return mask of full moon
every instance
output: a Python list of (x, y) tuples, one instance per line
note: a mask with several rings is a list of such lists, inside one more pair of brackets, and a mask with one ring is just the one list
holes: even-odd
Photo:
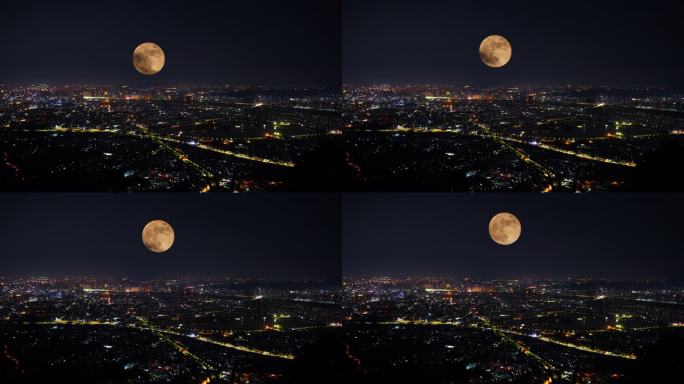
[(490, 220), (489, 227), (489, 232), (492, 239), (497, 243), (501, 245), (510, 245), (516, 242), (519, 238), (521, 234), (521, 224), (517, 217), (510, 213), (504, 212), (496, 215)]
[(165, 55), (163, 50), (156, 43), (147, 42), (139, 45), (133, 52), (133, 64), (137, 71), (145, 75), (153, 75), (161, 71), (165, 63)]
[(499, 68), (505, 66), (510, 60), (512, 56), (512, 46), (506, 38), (498, 35), (490, 35), (481, 42), (479, 50), (480, 56), (483, 63), (492, 68)]
[(164, 252), (170, 249), (174, 243), (175, 235), (174, 231), (170, 224), (162, 220), (153, 220), (145, 226), (142, 232), (142, 240), (146, 248), (151, 251), (159, 253)]

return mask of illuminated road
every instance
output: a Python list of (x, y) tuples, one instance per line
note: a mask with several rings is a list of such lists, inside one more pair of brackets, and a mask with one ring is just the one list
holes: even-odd
[(96, 321), (92, 320), (90, 321), (76, 320), (70, 320), (56, 319), (52, 321), (32, 322), (22, 322), (19, 324), (26, 325), (76, 325), (99, 326), (117, 326), (121, 325), (117, 322)]
[(528, 155), (512, 146), (504, 141), (503, 138), (495, 134), (493, 134), (488, 126), (484, 124), (479, 124), (480, 128), (484, 130), (487, 136), (497, 141), (501, 145), (507, 148), (511, 151), (515, 153), (521, 160), (533, 166), (543, 173), (544, 176), (548, 178), (555, 178), (555, 174), (549, 169), (543, 166), (530, 158)]
[(180, 144), (191, 145), (195, 147), (214, 152), (233, 157), (245, 160), (259, 162), (272, 165), (276, 165), (286, 167), (293, 167), (296, 165), (294, 163), (285, 161), (273, 160), (231, 151), (214, 147), (207, 145), (198, 143), (193, 145), (181, 140), (176, 139), (168, 137), (162, 137), (158, 137), (162, 140), (176, 143)]
[(514, 142), (522, 144), (533, 145), (540, 148), (588, 160), (623, 166), (628, 167), (635, 167), (638, 165), (636, 163), (632, 162), (617, 160), (606, 158), (601, 157), (573, 151), (551, 146), (546, 144), (541, 143), (537, 144), (531, 144), (526, 141), (508, 137), (498, 136), (503, 140)]
[(243, 352), (265, 356), (291, 360), (295, 359), (293, 355), (276, 353), (276, 352), (265, 351), (257, 349), (219, 341), (201, 336), (190, 336), (174, 331), (157, 328), (148, 323), (145, 319), (138, 317), (139, 320), (145, 325), (144, 329), (150, 330), (154, 332), (158, 332), (166, 334), (170, 334), (183, 337), (189, 337), (199, 341), (209, 343), (231, 349), (237, 350)]
[[(116, 326), (137, 329), (147, 330), (159, 334), (168, 334), (183, 337), (188, 337), (200, 341), (247, 353), (289, 360), (295, 359), (295, 355), (266, 351), (216, 340), (205, 337), (199, 336), (194, 337), (189, 335), (170, 330), (162, 329), (155, 327), (148, 323), (145, 319), (138, 317), (137, 319), (143, 324), (142, 326), (128, 325), (123, 325), (118, 322), (73, 320), (56, 319), (52, 321), (30, 322), (26, 321), (22, 322), (16, 322), (17, 324), (26, 325), (61, 325), (84, 326)], [(182, 346), (179, 350), (183, 349), (181, 352), (186, 355), (199, 359), (190, 353)], [(208, 364), (204, 363), (207, 367), (211, 368)]]
[[(169, 142), (186, 145), (190, 145), (194, 147), (213, 152), (240, 159), (285, 167), (295, 167), (294, 163), (285, 161), (275, 160), (260, 157), (227, 150), (203, 144), (190, 144), (185, 141), (163, 136), (155, 136), (157, 139)], [(89, 133), (93, 134), (98, 133), (105, 133), (118, 134), (142, 138), (149, 138), (146, 136), (129, 133), (124, 133), (117, 130), (92, 128), (77, 128), (55, 127), (56, 128), (39, 130), (39, 132), (58, 132), (81, 133)]]
[(211, 172), (189, 159), (187, 155), (163, 142), (161, 138), (149, 132), (146, 126), (138, 125), (138, 126), (146, 136), (145, 137), (153, 141), (162, 148), (166, 150), (179, 160), (191, 166), (197, 172), (202, 176), (209, 179), (213, 178)]
[(171, 339), (165, 335), (161, 332), (152, 328), (148, 328), (164, 341), (168, 343), (173, 347), (180, 353), (185, 356), (190, 358), (200, 365), (203, 369), (207, 370), (208, 369), (213, 371), (216, 370), (213, 366), (188, 350), (185, 346)]
[(522, 353), (527, 356), (532, 358), (542, 365), (545, 369), (553, 371), (557, 371), (557, 368), (555, 367), (549, 362), (545, 360), (540, 356), (532, 352), (526, 345), (507, 336), (504, 332), (495, 330), (494, 332), (505, 341), (513, 345)]
[(382, 325), (407, 325), (430, 326), (462, 326), (479, 329), (488, 329), (497, 333), (501, 332), (525, 337), (531, 337), (541, 341), (555, 344), (569, 348), (580, 350), (586, 352), (633, 360), (638, 356), (631, 354), (624, 354), (576, 344), (562, 341), (542, 336), (535, 337), (527, 334), (511, 330), (501, 328), (491, 325), (486, 319), (480, 318), (487, 326), (481, 327), (470, 325), (464, 325), (459, 322), (453, 322), (417, 320), (411, 320), (397, 319), (396, 321), (382, 322), (365, 322), (361, 324), (373, 325), (371, 324)]
[(492, 329), (502, 332), (519, 336), (527, 337), (531, 337), (536, 339), (542, 341), (559, 345), (569, 348), (580, 350), (586, 352), (608, 356), (615, 357), (632, 360), (637, 359), (637, 356), (633, 354), (626, 354), (618, 353), (576, 344), (562, 341), (542, 336), (535, 337), (530, 335), (515, 331), (492, 327)]
[[(528, 141), (518, 139), (499, 135), (491, 132), (489, 127), (483, 124), (478, 125), (488, 134), (484, 136), (521, 144), (532, 145), (536, 147), (588, 160), (629, 167), (635, 167), (638, 165), (634, 162), (617, 160), (564, 149), (541, 143), (537, 144), (532, 144)], [(377, 132), (394, 133), (456, 133), (457, 131), (450, 129), (446, 129), (422, 127), (397, 127), (399, 128), (380, 130)], [(528, 156), (522, 153), (524, 161), (530, 161)], [(606, 137), (599, 137), (595, 140), (606, 140)], [(542, 169), (546, 169), (537, 163), (534, 163)], [(653, 135), (640, 135), (644, 137), (650, 137)]]
[[(486, 135), (477, 135), (481, 137), (495, 140), (500, 145), (514, 154), (521, 160), (527, 164), (532, 166), (542, 173), (547, 178), (554, 178), (556, 177), (552, 170), (531, 159), (529, 155), (515, 148), (505, 141), (503, 137), (493, 134), (488, 126), (484, 124), (478, 124), (479, 127), (485, 131)], [(398, 128), (391, 129), (379, 130), (379, 132), (390, 133), (417, 133), (419, 134), (458, 133), (458, 130), (424, 127), (396, 127)], [(550, 192), (552, 188), (550, 183), (542, 192)]]
[[(557, 368), (540, 356), (532, 352), (529, 347), (528, 347), (521, 342), (514, 340), (501, 331), (490, 327), (485, 328), (486, 329), (490, 330), (497, 334), (503, 341), (509, 343), (526, 356), (532, 358), (540, 364), (546, 369), (552, 371), (557, 371)], [(401, 325), (434, 326), (455, 326), (460, 327), (482, 329), (482, 328), (469, 325), (464, 326), (459, 322), (452, 322), (415, 320), (396, 319), (396, 321), (388, 322), (365, 322), (364, 324), (370, 325), (374, 324), (381, 325)], [(483, 318), (482, 320), (486, 322)]]
[[(486, 322), (489, 325), (484, 329), (489, 329), (493, 331), (525, 337), (531, 337), (538, 340), (592, 353), (632, 360), (638, 357), (632, 354), (624, 354), (600, 349), (558, 340), (543, 336), (533, 336), (520, 332), (494, 326)], [(290, 360), (294, 359), (294, 355), (266, 351), (216, 340), (201, 336), (195, 336), (194, 339), (204, 342), (209, 343), (244, 352), (266, 356)], [(398, 319), (394, 321), (380, 322), (363, 322), (360, 324), (373, 325), (406, 325), (429, 326), (465, 326), (460, 322), (449, 322), (433, 320), (432, 321), (422, 320), (412, 320)], [(35, 322), (19, 322), (25, 325), (33, 324), (38, 325), (76, 325), (99, 326), (122, 326), (117, 322), (89, 321), (57, 319), (53, 321)], [(184, 337), (192, 337), (185, 334), (174, 331), (156, 328), (145, 322), (145, 327), (132, 327), (138, 329), (146, 329), (152, 331)], [(466, 325), (466, 327), (477, 328), (482, 328), (477, 326)], [(310, 327), (302, 327), (302, 329), (307, 329)]]
[(169, 330), (158, 329), (158, 331), (167, 334), (171, 334), (177, 336), (186, 337), (190, 337), (196, 340), (208, 343), (243, 352), (265, 356), (289, 360), (295, 359), (294, 355), (277, 353), (275, 352), (265, 351), (257, 349), (239, 345), (229, 343), (216, 340), (201, 336), (188, 336), (188, 335)]

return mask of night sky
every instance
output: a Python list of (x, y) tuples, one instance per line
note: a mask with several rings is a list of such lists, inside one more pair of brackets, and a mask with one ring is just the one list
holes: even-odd
[[(666, 278), (681, 279), (684, 274), (683, 240), (681, 226), (684, 215), (684, 200), (681, 195), (596, 194), (584, 195), (492, 194), (377, 194), (346, 195), (343, 200), (343, 274), (352, 277), (385, 276), (416, 276), (498, 278), (541, 277), (581, 277), (631, 279)], [(488, 224), (492, 216), (501, 211), (510, 211), (522, 221), (522, 234), (518, 242), (510, 246), (499, 246), (489, 237)]]
[[(340, 197), (335, 195), (318, 194), (279, 195), (275, 194), (227, 195), (163, 194), (1, 194), (0, 199), (0, 276), (101, 276), (143, 278), (208, 277), (212, 278), (239, 277), (285, 280), (317, 279), (331, 282), (340, 281)], [(142, 227), (152, 219), (165, 219), (175, 228), (176, 242), (167, 253), (152, 253), (145, 248), (141, 239)]]
[[(109, 2), (77, 0), (54, 1), (34, 0), (6, 2), (2, 6), (3, 25), (0, 31), (1, 58), (0, 63), (0, 83), (17, 84), (47, 83), (57, 85), (66, 83), (113, 84), (124, 83), (142, 86), (165, 85), (170, 83), (260, 85), (271, 87), (317, 87), (340, 88), (341, 34), (340, 0), (296, 0), (224, 1), (202, 0), (183, 1), (175, 0), (126, 0)], [(162, 73), (152, 77), (144, 77), (136, 72), (131, 63), (131, 55), (136, 45), (148, 41), (156, 42), (165, 50), (167, 61)]]
[[(494, 0), (487, 1), (469, 0), (456, 1), (449, 0), (346, 0), (343, 21), (343, 81), (348, 84), (466, 84), (487, 86), (528, 84), (537, 85), (603, 85), (623, 87), (646, 86), (684, 87), (681, 17), (684, 12), (684, 3), (678, 0), (629, 1), (621, 0), (573, 1), (530, 0), (526, 1)], [(497, 33), (508, 38), (513, 48), (512, 61), (505, 67), (497, 70), (485, 67), (479, 58), (478, 47), (484, 37)]]
[[(511, 277), (584, 277), (625, 279), (680, 278), (684, 276), (683, 239), (681, 232), (684, 203), (680, 195), (648, 194), (596, 194), (582, 195), (490, 194), (346, 194), (341, 198), (335, 194), (258, 194), (236, 195), (158, 194), (4, 194), (0, 196), (0, 245), (0, 276), (105, 276), (138, 278), (215, 277), (245, 277), (283, 280), (304, 279), (324, 279), (335, 282), (343, 272), (347, 276), (438, 276), (488, 278)], [(511, 247), (499, 246), (489, 238), (487, 227), (492, 215), (506, 210), (518, 216), (523, 226), (521, 239)], [(142, 227), (152, 219), (164, 219), (173, 225), (177, 240), (169, 252), (159, 254), (148, 251), (141, 242)]]

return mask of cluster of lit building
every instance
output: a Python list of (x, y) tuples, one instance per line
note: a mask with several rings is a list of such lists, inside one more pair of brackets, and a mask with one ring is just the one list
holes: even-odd
[(31, 191), (237, 191), (274, 189), (287, 180), (298, 157), (315, 147), (318, 138), (339, 126), (338, 98), (322, 90), (312, 89), (275, 90), (256, 87), (167, 87), (133, 90), (122, 84), (118, 87), (102, 86), (64, 86), (0, 87), (0, 170), (4, 190)]
[[(379, 377), (395, 374), (397, 378), (410, 369), (429, 375), (434, 371), (435, 361), (453, 368), (452, 374), (464, 382), (490, 383), (501, 382), (543, 382), (582, 383), (633, 382), (633, 375), (641, 369), (642, 360), (647, 360), (652, 348), (664, 338), (672, 337), (684, 340), (681, 320), (684, 316), (684, 288), (661, 281), (622, 282), (618, 281), (583, 279), (546, 280), (542, 279), (475, 281), (471, 279), (401, 278), (346, 279), (344, 305), (349, 320), (345, 325), (346, 339), (352, 341), (362, 361), (376, 355), (388, 356), (386, 361), (375, 361), (375, 374)], [(435, 382), (443, 382), (449, 375), (435, 377)]]
[[(65, 374), (76, 380), (118, 379), (134, 382), (169, 382), (289, 383), (316, 375), (317, 380), (348, 378), (354, 382), (404, 382), (421, 379), (439, 383), (455, 379), (468, 383), (530, 382), (587, 383), (628, 382), (662, 338), (684, 338), (684, 288), (664, 281), (642, 281), (630, 282), (584, 279), (531, 279), (479, 281), (472, 279), (434, 278), (389, 278), (345, 279), (341, 288), (318, 282), (280, 282), (250, 279), (133, 281), (126, 279), (79, 278), (61, 279), (39, 278), (14, 279), (1, 278), (0, 283), (0, 340), (3, 344), (3, 382), (40, 380)], [(330, 362), (332, 368), (317, 366), (321, 360)]]
[(343, 109), (347, 124), (345, 147), (356, 148), (356, 161), (367, 173), (366, 178), (382, 186), (403, 185), (405, 190), (484, 191), (574, 191), (659, 189), (639, 176), (640, 169), (659, 166), (649, 163), (667, 141), (683, 145), (679, 132), (683, 123), (684, 98), (681, 94), (659, 89), (614, 89), (595, 87), (506, 87), (485, 89), (468, 86), (383, 86), (350, 86), (345, 88)]
[(592, 191), (667, 190), (668, 177), (657, 172), (669, 163), (675, 162), (683, 141), (683, 96), (659, 89), (626, 90), (590, 87), (519, 87), (484, 89), (467, 86), (374, 86), (344, 87), (342, 95), (309, 89), (275, 90), (252, 87), (168, 87), (134, 90), (123, 85), (116, 87), (74, 86), (0, 87), (0, 172), (5, 190), (124, 191), (198, 191), (317, 190), (325, 177), (339, 180), (336, 190), (407, 191)]
[(5, 382), (34, 382), (56, 377), (78, 382), (119, 380), (127, 382), (187, 382), (272, 383), (287, 378), (295, 357), (302, 347), (313, 342), (319, 330), (337, 326), (340, 320), (338, 291), (318, 282), (287, 283), (252, 280), (229, 279), (218, 281), (178, 280), (168, 281), (134, 282), (127, 279), (94, 279), (78, 278), (64, 279), (27, 278), (0, 281), (0, 336), (6, 355), (12, 357), (12, 369), (0, 371), (0, 381)]

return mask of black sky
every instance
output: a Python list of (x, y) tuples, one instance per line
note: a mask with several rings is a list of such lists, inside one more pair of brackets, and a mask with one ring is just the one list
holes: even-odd
[[(488, 278), (551, 277), (580, 277), (634, 279), (660, 278), (681, 279), (684, 275), (683, 238), (681, 234), (681, 223), (684, 216), (684, 201), (681, 195), (595, 194), (581, 195), (489, 194), (359, 194), (344, 196), (343, 201), (343, 272), (345, 276), (427, 276)], [(518, 216), (523, 226), (521, 238), (512, 246), (499, 246), (489, 238), (488, 223), (492, 216), (501, 211), (508, 211)]]
[[(249, 1), (181, 0), (63, 1), (32, 0), (5, 2), (2, 7), (3, 26), (0, 30), (0, 45), (2, 52), (0, 63), (0, 83), (20, 84), (35, 83), (98, 83), (117, 84), (121, 82), (144, 86), (174, 83), (260, 85), (272, 87), (319, 87), (338, 88), (340, 83), (341, 0), (271, 0)], [(154, 77), (142, 77), (131, 66), (131, 55), (136, 45), (147, 41), (157, 42), (166, 52), (167, 61), (163, 71)]]
[[(339, 196), (320, 194), (279, 195), (275, 194), (231, 195), (165, 194), (4, 194), (0, 198), (0, 275), (43, 276), (105, 276), (138, 278), (227, 277), (267, 278), (279, 280), (310, 279), (340, 281), (340, 237)], [(176, 242), (168, 252), (159, 254), (148, 251), (141, 242), (142, 227), (152, 219), (164, 219), (172, 225), (176, 233)]]
[[(678, 0), (654, 0), (650, 1), (608, 0), (584, 1), (512, 0), (425, 0), (421, 1), (393, 0), (345, 0), (343, 23), (343, 81), (348, 84), (426, 84), (469, 84), (487, 86), (528, 84), (537, 85), (581, 84), (626, 87), (660, 86), (679, 87), (684, 86), (681, 17), (684, 12), (684, 3)], [(478, 50), (481, 39), (492, 34), (505, 35), (513, 45), (513, 57), (508, 66), (497, 70), (485, 67), (480, 61)]]

